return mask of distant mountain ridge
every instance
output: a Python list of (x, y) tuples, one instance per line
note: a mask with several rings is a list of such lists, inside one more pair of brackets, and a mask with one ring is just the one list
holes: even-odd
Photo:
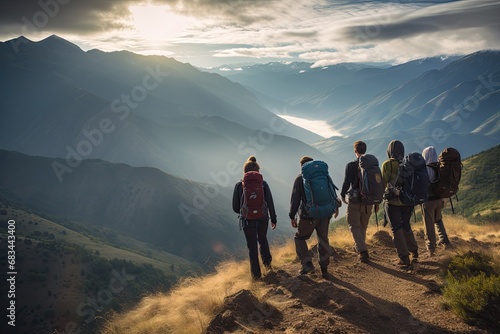
[(241, 67), (236, 70), (228, 65), (208, 70), (222, 75), (253, 89), (289, 104), (289, 112), (298, 116), (309, 117), (316, 117), (318, 113), (322, 114), (326, 110), (332, 109), (338, 110), (353, 103), (358, 103), (371, 97), (375, 94), (400, 83), (407, 79), (420, 75), (426, 71), (443, 67), (460, 57), (432, 57), (413, 61), (395, 66), (382, 65), (378, 66), (358, 63), (344, 63), (321, 67), (312, 68), (313, 63), (299, 62), (286, 62), (262, 64)]
[(134, 168), (124, 164), (114, 164), (100, 160), (84, 160), (81, 165), (68, 175), (64, 182), (60, 182), (54, 177), (52, 166), (54, 159), (42, 157), (33, 157), (18, 153), (0, 150), (0, 198), (29, 208), (36, 212), (75, 221), (89, 225), (103, 226), (156, 246), (168, 252), (199, 263), (207, 263), (223, 256), (225, 252), (238, 253), (244, 247), (235, 216), (231, 209), (230, 200), (224, 192), (214, 195), (214, 189), (210, 189), (212, 197), (206, 197), (206, 185), (177, 178), (150, 167)]
[(260, 65), (246, 67), (239, 71), (227, 71), (219, 73), (250, 88), (267, 107), (277, 113), (286, 110), (286, 114), (309, 119), (327, 120), (329, 125), (343, 136), (323, 139), (313, 144), (316, 148), (338, 161), (341, 166), (352, 159), (352, 143), (357, 140), (367, 141), (370, 153), (375, 154), (381, 161), (385, 160), (387, 144), (394, 139), (402, 140), (408, 152), (415, 151), (421, 152), (426, 146), (433, 145), (439, 150), (449, 147), (457, 147), (465, 158), (500, 143), (500, 50), (483, 50), (466, 56), (436, 57), (415, 60), (400, 65), (381, 68), (366, 65), (356, 68), (341, 64), (324, 68), (306, 69), (307, 63), (275, 64)]
[[(176, 118), (188, 117), (217, 116), (255, 131), (273, 128), (276, 116), (262, 107), (257, 99), (251, 93), (240, 86), (218, 75), (200, 72), (188, 64), (183, 64), (169, 58), (137, 55), (126, 51), (107, 53), (96, 50), (85, 52), (56, 36), (52, 36), (38, 42), (19, 43), (17, 54), (9, 41), (0, 44), (0, 60), (2, 96), (0, 107), (4, 111), (1, 116), (0, 136), (1, 148), (46, 156), (65, 157), (67, 153), (65, 149), (66, 144), (74, 147), (84, 138), (81, 134), (82, 129), (98, 128), (98, 121), (110, 118), (115, 126), (111, 137), (119, 137), (110, 144), (107, 140), (93, 150), (92, 156), (140, 166), (142, 160), (150, 160), (149, 150), (154, 156), (169, 155), (177, 146), (180, 150), (189, 151), (180, 140), (175, 147), (168, 143), (176, 139), (160, 128), (173, 124)], [(280, 135), (290, 136), (308, 142), (316, 141), (321, 137), (279, 119)], [(169, 161), (162, 161), (154, 165), (173, 173)], [(142, 142), (141, 148), (125, 157), (123, 150), (132, 149)], [(222, 140), (223, 133), (212, 134)], [(180, 176), (194, 178), (193, 173)]]

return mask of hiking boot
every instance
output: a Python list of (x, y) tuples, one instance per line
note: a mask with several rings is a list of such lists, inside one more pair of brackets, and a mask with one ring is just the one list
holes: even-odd
[(428, 251), (428, 255), (431, 257), (433, 257), (435, 254), (435, 248), (430, 248), (426, 251)]
[(413, 251), (415, 252), (412, 252), (412, 260), (414, 261), (418, 261), (418, 258), (419, 256), (417, 251)]
[(451, 246), (449, 242), (445, 243), (446, 242), (441, 242), (437, 244), (444, 250), (448, 250), (447, 249), (451, 248)]
[(253, 275), (252, 273), (252, 279), (254, 282), (258, 282), (262, 281), (262, 277), (261, 276)]
[(359, 253), (359, 261), (363, 263), (365, 263), (369, 262), (369, 258), (368, 251), (363, 251)]
[(324, 279), (326, 279), (330, 278), (330, 274), (329, 274), (326, 266), (322, 266), (320, 268), (321, 270), (321, 274)]
[(273, 269), (270, 263), (268, 264), (264, 264), (265, 269), (268, 271), (273, 271)]
[(398, 265), (403, 266), (410, 266), (411, 264), (410, 259), (408, 255), (407, 255), (403, 257), (402, 257), (398, 263)]
[(308, 261), (310, 262), (306, 262), (306, 263), (299, 272), (301, 275), (310, 273), (315, 271), (315, 269), (312, 263), (312, 262)]

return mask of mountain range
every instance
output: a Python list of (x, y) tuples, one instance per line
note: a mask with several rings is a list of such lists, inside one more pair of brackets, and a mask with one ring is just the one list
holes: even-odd
[(312, 145), (325, 153), (346, 161), (352, 154), (351, 144), (358, 139), (365, 140), (369, 145), (369, 150), (380, 158), (385, 156), (385, 148), (391, 139), (401, 139), (409, 151), (420, 151), (427, 146), (433, 145), (440, 150), (450, 146), (458, 147), (465, 157), (493, 146), (500, 141), (500, 74), (499, 70), (500, 52), (495, 50), (485, 50), (465, 56), (437, 57), (416, 60), (395, 66), (376, 67), (368, 64), (341, 64), (314, 69), (310, 63), (273, 63), (262, 65), (249, 65), (235, 68), (225, 65), (211, 70), (240, 83), (254, 92), (271, 111), (311, 119), (326, 120), (330, 126), (343, 135), (322, 140)]
[[(223, 226), (235, 223), (236, 215), (230, 211), (231, 188), (241, 177), (243, 163), (249, 155), (256, 155), (275, 198), (280, 232), (289, 233), (287, 221), (291, 184), (300, 170), (298, 162), (301, 156), (308, 155), (328, 162), (335, 184), (341, 186), (345, 164), (354, 158), (351, 144), (359, 138), (367, 142), (369, 151), (383, 161), (387, 144), (394, 138), (403, 141), (407, 151), (421, 151), (425, 146), (434, 145), (439, 150), (449, 146), (457, 147), (464, 158), (499, 143), (499, 73), (500, 51), (482, 51), (466, 56), (426, 58), (395, 66), (348, 63), (313, 69), (309, 63), (273, 63), (235, 67), (227, 65), (211, 70), (218, 73), (208, 73), (171, 58), (139, 55), (124, 51), (107, 53), (97, 50), (84, 51), (70, 42), (54, 35), (43, 40), (34, 42), (23, 37), (0, 44), (1, 97), (0, 102), (0, 145), (12, 178), (22, 178), (21, 189), (30, 189), (30, 184), (44, 190), (34, 194), (22, 194), (23, 203), (40, 211), (93, 224), (115, 227), (119, 224), (125, 232), (156, 244), (169, 245), (166, 250), (200, 260), (197, 254), (215, 254), (209, 250), (221, 240), (209, 238), (200, 245), (184, 236), (189, 232), (199, 236), (219, 234), (232, 250), (241, 246)], [(313, 119), (320, 117), (344, 135), (325, 138), (290, 123), (267, 110)], [(41, 157), (34, 164), (41, 168), (22, 167), (28, 159), (13, 152)], [(3, 192), (16, 194), (17, 185), (10, 184), (5, 177)], [(172, 243), (165, 241), (165, 232), (175, 225), (168, 233)], [(195, 220), (192, 226), (177, 222)], [(161, 227), (157, 226), (159, 220), (169, 222)], [(11, 161), (20, 161), (18, 171)], [(149, 227), (141, 230), (138, 221)], [(279, 105), (284, 109), (278, 110), (271, 105)]]

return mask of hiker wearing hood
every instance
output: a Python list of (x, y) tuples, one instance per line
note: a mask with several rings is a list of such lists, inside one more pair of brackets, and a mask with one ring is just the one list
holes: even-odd
[(391, 224), (391, 228), (393, 235), (393, 241), (397, 251), (398, 256), (400, 260), (399, 264), (406, 266), (411, 264), (409, 255), (411, 251), (413, 257), (413, 261), (416, 261), (418, 257), (418, 247), (410, 224), (410, 220), (414, 207), (407, 205), (401, 203), (398, 197), (391, 189), (399, 187), (399, 175), (398, 171), (400, 162), (404, 159), (404, 146), (400, 141), (394, 140), (389, 143), (387, 150), (388, 160), (384, 161), (381, 168), (383, 183), (386, 190), (384, 203), (385, 219)]
[[(444, 199), (436, 197), (436, 196), (430, 189), (429, 192), (428, 201), (422, 204), (423, 215), (425, 231), (425, 236), (426, 246), (430, 256), (434, 255), (436, 245), (441, 245), (445, 246), (450, 244), (442, 219), (442, 215), (441, 211), (444, 206)], [(438, 156), (436, 150), (433, 146), (429, 146), (422, 151), (422, 155), (424, 158), (427, 165), (438, 163)], [(427, 167), (429, 178), (431, 182), (436, 182), (438, 177), (435, 171), (432, 167)], [(436, 240), (436, 230), (437, 228), (439, 240)]]

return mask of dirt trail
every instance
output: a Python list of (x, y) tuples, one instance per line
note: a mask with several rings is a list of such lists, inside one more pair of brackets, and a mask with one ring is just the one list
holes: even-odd
[[(322, 278), (315, 260), (316, 272), (306, 275), (299, 275), (300, 263), (294, 262), (276, 269), (265, 276), (264, 282), (267, 292), (259, 302), (249, 291), (242, 291), (226, 299), (224, 307), (211, 324), (207, 333), (405, 333), (486, 333), (486, 331), (467, 325), (449, 310), (441, 305), (441, 289), (439, 276), (444, 259), (455, 253), (454, 249), (440, 250), (432, 257), (427, 254), (422, 238), (419, 238), (420, 254), (418, 265), (412, 271), (405, 271), (397, 265), (397, 256), (392, 244), (391, 236), (385, 231), (380, 231), (373, 237), (369, 247), (371, 262), (366, 264), (359, 262), (354, 251), (347, 249), (336, 249), (329, 270), (332, 276), (327, 279)], [(487, 249), (490, 245), (473, 240), (467, 241), (456, 238), (451, 243), (457, 246), (467, 245)]]

